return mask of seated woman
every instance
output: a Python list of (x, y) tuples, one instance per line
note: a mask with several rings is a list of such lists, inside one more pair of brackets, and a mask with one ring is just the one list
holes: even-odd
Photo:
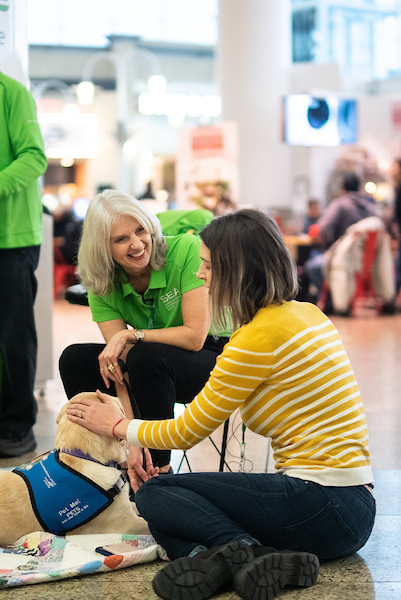
[(275, 223), (258, 211), (244, 210), (214, 220), (200, 233), (202, 263), (198, 275), (209, 289), (215, 323), (223, 323), (229, 306), (234, 324), (240, 325), (219, 357), (206, 385), (178, 419), (165, 421), (128, 420), (98, 391), (103, 404), (85, 399), (71, 404), (67, 411), (69, 418), (93, 431), (125, 439), (132, 445), (156, 448), (189, 448), (206, 437), (239, 407), (244, 424), (259, 435), (271, 438), (277, 472), (264, 474), (220, 472), (183, 474), (150, 478), (136, 493), (137, 508), (149, 524), (151, 532), (173, 561), (158, 572), (153, 581), (154, 592), (168, 600), (178, 597), (207, 598), (228, 582), (233, 581), (233, 589), (242, 599), (273, 598), (284, 585), (308, 586), (316, 581), (320, 561), (345, 557), (357, 551), (367, 542), (374, 523), (375, 511), (366, 420), (357, 382), (337, 331), (331, 321), (313, 304), (293, 301), (297, 291), (296, 269)]
[[(207, 288), (196, 276), (200, 263), (199, 251), (200, 239), (192, 235), (163, 237), (159, 219), (132, 197), (117, 191), (106, 190), (94, 198), (85, 217), (78, 257), (78, 269), (83, 285), (88, 291), (88, 299), (93, 318), (98, 324), (106, 344), (75, 344), (65, 349), (60, 358), (60, 372), (68, 399), (82, 391), (97, 388), (117, 394), (123, 403), (126, 414), (132, 418), (134, 414), (123, 380), (119, 359), (125, 362), (131, 388), (141, 417), (147, 419), (172, 419), (175, 402), (187, 403), (192, 400), (205, 384), (228, 337), (215, 337), (209, 335), (210, 317)], [(140, 482), (147, 479), (147, 472), (143, 468), (141, 451), (131, 448), (129, 459), (129, 476)], [(154, 450), (152, 454), (153, 466), (164, 472), (169, 471), (170, 450)], [(148, 460), (146, 469), (151, 473), (152, 465)]]

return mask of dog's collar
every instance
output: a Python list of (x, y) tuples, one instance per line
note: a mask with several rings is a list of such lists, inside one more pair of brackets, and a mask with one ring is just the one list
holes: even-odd
[(94, 458), (88, 454), (85, 453), (78, 449), (74, 449), (72, 450), (61, 450), (61, 452), (80, 458), (94, 462), (95, 462), (104, 466), (117, 468), (117, 469), (121, 470), (120, 464), (115, 461), (109, 461), (106, 463), (102, 463)]

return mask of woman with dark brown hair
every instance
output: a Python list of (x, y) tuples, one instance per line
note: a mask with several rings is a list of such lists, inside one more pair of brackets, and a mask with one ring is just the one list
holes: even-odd
[(136, 503), (156, 539), (166, 550), (172, 562), (158, 572), (153, 581), (154, 591), (163, 598), (207, 598), (231, 580), (234, 591), (244, 599), (273, 598), (284, 585), (310, 586), (317, 580), (319, 560), (330, 560), (347, 556), (359, 550), (369, 538), (375, 517), (367, 426), (360, 394), (350, 363), (334, 325), (314, 304), (296, 302), (297, 284), (296, 268), (274, 221), (257, 211), (243, 210), (212, 221), (200, 234), (202, 241), (200, 252), (202, 262), (198, 275), (209, 289), (214, 324), (222, 325), (228, 317), (238, 327), (220, 355), (206, 385), (178, 419), (163, 421), (128, 420), (118, 413), (104, 395), (98, 394), (104, 404), (87, 400), (71, 404), (67, 411), (71, 420), (97, 432), (127, 439), (129, 444), (155, 448), (189, 448), (205, 438), (239, 408), (244, 425), (259, 435), (271, 438), (277, 473), (198, 473), (156, 477), (142, 485), (136, 495)]

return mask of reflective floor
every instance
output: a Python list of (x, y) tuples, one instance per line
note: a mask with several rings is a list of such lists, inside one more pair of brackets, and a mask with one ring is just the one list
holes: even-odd
[[(401, 429), (401, 397), (400, 384), (401, 362), (401, 314), (392, 316), (358, 319), (332, 318), (341, 336), (357, 377), (365, 407), (370, 433), (370, 446), (375, 477), (375, 495), (377, 502), (377, 519), (371, 538), (360, 552), (347, 559), (322, 565), (317, 583), (309, 589), (284, 589), (279, 598), (319, 600), (398, 600), (401, 596), (401, 448), (399, 441)], [(152, 588), (152, 576), (165, 564), (158, 561), (119, 571), (0, 591), (0, 597), (9, 600), (34, 600), (47, 597), (53, 600), (77, 600), (91, 598), (157, 600)], [(38, 395), (39, 413), (35, 433), (38, 443), (36, 451), (19, 459), (0, 460), (0, 467), (15, 466), (53, 447), (55, 432), (55, 420), (58, 410), (66, 401), (57, 367), (58, 358), (64, 347), (75, 342), (102, 341), (97, 326), (91, 320), (89, 308), (70, 305), (59, 299), (54, 306), (54, 379), (47, 383), (44, 397)], [(272, 470), (272, 462), (267, 442), (247, 431), (246, 438), (246, 469), (257, 471)], [(193, 470), (218, 470), (219, 456), (209, 439), (187, 452)], [(232, 470), (238, 470), (240, 429), (238, 416), (230, 424), (227, 461)], [(222, 600), (233, 600), (239, 597), (233, 592), (228, 590), (214, 596)], [(173, 467), (177, 469), (183, 452), (173, 451)], [(214, 441), (219, 445), (222, 430), (214, 433)], [(189, 470), (184, 462), (182, 470)]]

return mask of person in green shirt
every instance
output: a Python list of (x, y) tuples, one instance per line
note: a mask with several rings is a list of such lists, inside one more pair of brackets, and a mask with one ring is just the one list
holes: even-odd
[[(193, 235), (163, 236), (160, 221), (138, 201), (124, 193), (107, 189), (93, 199), (85, 217), (78, 258), (78, 269), (83, 285), (88, 291), (88, 299), (94, 321), (98, 323), (106, 344), (75, 344), (65, 349), (60, 358), (60, 372), (68, 399), (80, 392), (98, 389), (117, 393), (123, 404), (125, 412), (131, 419), (135, 414), (124, 381), (119, 359), (124, 361), (133, 395), (142, 418), (151, 419), (173, 418), (174, 403), (189, 403), (203, 387), (231, 332), (222, 331), (218, 337), (211, 334), (208, 293), (203, 282), (196, 277), (200, 264), (200, 239)], [(170, 451), (152, 450), (144, 470), (141, 450), (131, 448), (129, 456), (128, 473), (133, 484), (141, 483), (157, 472), (170, 472)]]
[(42, 235), (42, 204), (38, 178), (45, 172), (47, 165), (43, 141), (33, 97), (23, 84), (0, 72), (0, 253), (1, 275), (0, 298), (0, 457), (16, 457), (35, 449), (36, 443), (32, 427), (36, 423), (37, 405), (34, 392), (37, 352), (37, 339), (34, 315), (34, 304), (37, 287), (35, 272), (38, 265)]

